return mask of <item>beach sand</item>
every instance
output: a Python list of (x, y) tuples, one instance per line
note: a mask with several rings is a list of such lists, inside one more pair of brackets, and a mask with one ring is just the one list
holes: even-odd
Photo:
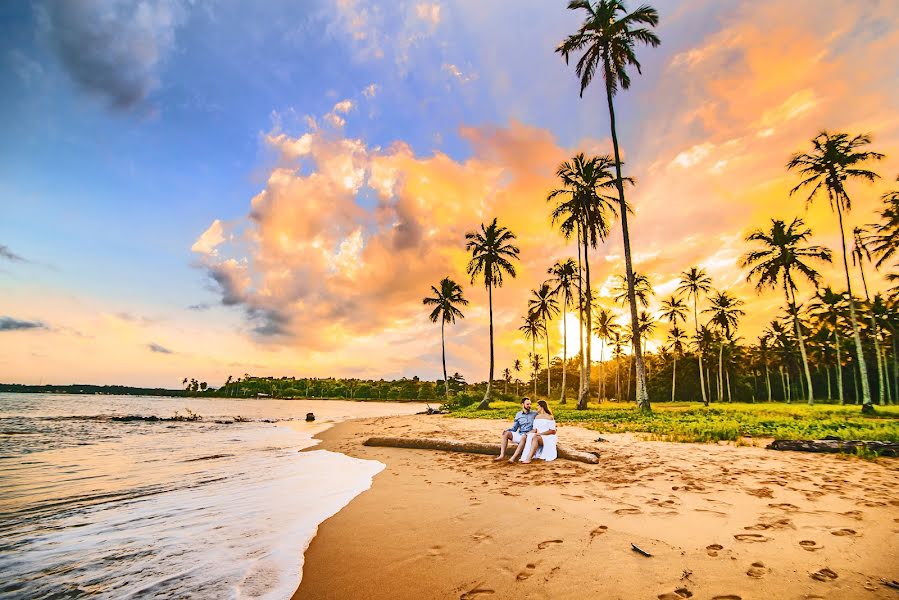
[[(899, 598), (899, 592), (880, 582), (899, 579), (899, 459), (864, 461), (853, 457), (769, 451), (759, 447), (643, 441), (634, 435), (601, 435), (608, 443), (598, 443), (598, 433), (574, 426), (560, 426), (560, 444), (601, 453), (599, 466), (561, 460), (524, 465), (493, 462), (488, 456), (432, 451), (366, 447), (361, 444), (370, 436), (418, 436), (496, 442), (506, 422), (420, 415), (348, 421), (318, 435), (322, 448), (386, 464), (371, 487), (322, 525), (306, 553), (302, 581), (294, 599), (553, 598), (667, 599)], [(653, 555), (647, 558), (630, 549), (632, 542)]]

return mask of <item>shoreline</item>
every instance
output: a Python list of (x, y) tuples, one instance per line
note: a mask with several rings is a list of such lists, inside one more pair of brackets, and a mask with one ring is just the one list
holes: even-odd
[[(527, 465), (496, 463), (484, 456), (422, 450), (364, 447), (361, 442), (373, 435), (425, 436), (495, 442), (504, 422), (419, 415), (346, 421), (316, 435), (324, 449), (386, 464), (368, 489), (320, 526), (305, 554), (302, 581), (292, 598), (478, 598), (487, 596), (537, 598), (656, 598), (674, 600), (691, 596), (701, 598), (896, 598), (896, 593), (880, 581), (899, 579), (899, 461), (869, 461), (840, 456), (777, 452), (746, 446), (645, 441), (628, 434), (603, 434), (608, 443), (596, 443), (597, 432), (571, 426), (560, 427), (564, 443), (579, 449), (600, 451), (600, 465), (586, 465), (563, 460)], [(649, 559), (631, 550), (632, 543), (654, 555)]]

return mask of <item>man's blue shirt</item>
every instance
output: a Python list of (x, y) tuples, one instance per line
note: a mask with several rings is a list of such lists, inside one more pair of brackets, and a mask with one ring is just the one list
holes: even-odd
[(536, 411), (530, 411), (527, 413), (520, 411), (515, 416), (513, 427), (508, 430), (516, 433), (516, 431), (522, 434), (526, 434), (532, 430), (534, 421), (536, 416)]

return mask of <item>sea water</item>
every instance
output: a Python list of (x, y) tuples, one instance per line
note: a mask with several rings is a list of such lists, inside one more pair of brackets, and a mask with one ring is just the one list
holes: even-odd
[[(249, 400), (0, 393), (0, 598), (289, 598), (300, 582), (303, 554), (321, 523), (369, 487), (383, 464), (321, 450), (298, 451), (315, 445), (312, 435), (347, 418), (410, 414), (422, 410), (424, 405), (300, 400)], [(187, 414), (187, 409), (203, 417), (197, 421), (147, 420)], [(306, 412), (315, 412), (317, 422), (305, 423)], [(124, 416), (142, 417), (134, 420), (120, 420)]]

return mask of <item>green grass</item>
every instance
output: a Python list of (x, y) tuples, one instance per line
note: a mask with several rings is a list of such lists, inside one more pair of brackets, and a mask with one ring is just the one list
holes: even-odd
[[(686, 442), (740, 441), (744, 438), (819, 439), (828, 436), (836, 436), (845, 440), (899, 441), (899, 406), (877, 406), (875, 416), (862, 416), (859, 406), (817, 405), (774, 403), (748, 403), (714, 404), (707, 408), (698, 403), (655, 403), (652, 414), (644, 414), (631, 403), (608, 402), (601, 404), (592, 403), (587, 410), (577, 412), (570, 400), (566, 406), (550, 403), (557, 422), (577, 424), (600, 432), (615, 433), (631, 432), (642, 433), (653, 439)], [(520, 407), (516, 402), (493, 402), (489, 410), (479, 410), (473, 405), (452, 410), (453, 416), (465, 418), (482, 418), (512, 420)]]

